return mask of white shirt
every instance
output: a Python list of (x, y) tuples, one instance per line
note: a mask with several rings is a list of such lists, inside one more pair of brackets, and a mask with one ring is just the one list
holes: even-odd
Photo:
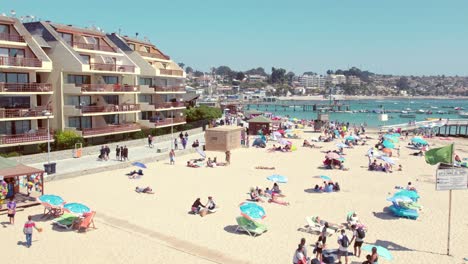
[(301, 260), (303, 260), (305, 258), (302, 252), (301, 251), (297, 251), (296, 249), (293, 259), (293, 263), (296, 264)]

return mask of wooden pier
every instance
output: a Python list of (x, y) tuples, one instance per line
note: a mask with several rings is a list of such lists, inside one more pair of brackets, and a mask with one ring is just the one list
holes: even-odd
[(457, 137), (468, 137), (468, 119), (454, 119), (452, 120), (448, 119), (443, 119), (440, 121), (423, 121), (412, 123), (399, 124), (395, 125), (382, 126), (381, 129), (382, 130), (398, 129), (399, 128), (403, 131), (408, 131), (417, 129), (422, 128), (434, 123), (443, 122), (442, 126), (432, 128), (437, 136), (442, 136), (446, 137), (450, 136)]
[(338, 103), (327, 104), (307, 103), (303, 103), (299, 101), (295, 102), (259, 102), (241, 103), (245, 110), (250, 110), (253, 108), (257, 110), (276, 111), (280, 110), (285, 111), (292, 110), (293, 112), (300, 111), (306, 112), (329, 111), (327, 110), (334, 111), (350, 111), (350, 105), (346, 104)]

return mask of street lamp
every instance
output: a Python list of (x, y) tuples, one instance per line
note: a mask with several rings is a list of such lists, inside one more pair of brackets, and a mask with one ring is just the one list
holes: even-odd
[(46, 110), (45, 109), (42, 113), (42, 115), (47, 117), (47, 142), (48, 152), (47, 156), (48, 164), (50, 164), (50, 123), (49, 121), (50, 117), (52, 114), (50, 111)]

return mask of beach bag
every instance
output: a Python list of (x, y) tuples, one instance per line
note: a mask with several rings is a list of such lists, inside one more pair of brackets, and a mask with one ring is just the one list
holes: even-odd
[(349, 240), (347, 236), (345, 234), (340, 241), (341, 246), (345, 248), (347, 248), (349, 245)]
[(365, 238), (365, 232), (363, 228), (358, 228), (357, 231), (358, 238), (361, 239)]

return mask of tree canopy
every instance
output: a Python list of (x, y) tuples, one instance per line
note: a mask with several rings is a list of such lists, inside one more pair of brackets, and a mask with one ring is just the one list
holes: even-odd
[(222, 112), (220, 108), (211, 107), (204, 105), (202, 105), (198, 107), (192, 107), (185, 110), (184, 109), (184, 113), (186, 117), (187, 122), (191, 122), (201, 120), (211, 120), (219, 118), (222, 116)]
[(284, 84), (284, 83), (286, 80), (286, 71), (285, 69), (272, 67), (272, 71), (271, 75), (270, 80), (272, 84)]
[(256, 75), (267, 76), (269, 75), (265, 72), (264, 68), (260, 67), (256, 68), (255, 68), (245, 71), (245, 74), (250, 75)]

